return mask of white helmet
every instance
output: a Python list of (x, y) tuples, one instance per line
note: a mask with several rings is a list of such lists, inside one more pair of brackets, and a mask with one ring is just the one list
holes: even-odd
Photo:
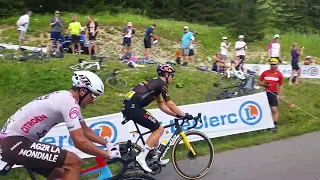
[(102, 95), (104, 92), (104, 85), (101, 79), (96, 74), (89, 71), (75, 71), (73, 76), (72, 77), (73, 85), (74, 87), (85, 88), (89, 89), (92, 92), (98, 95)]

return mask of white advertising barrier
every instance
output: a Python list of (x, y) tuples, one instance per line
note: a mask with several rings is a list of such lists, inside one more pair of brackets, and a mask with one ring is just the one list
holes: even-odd
[[(219, 137), (259, 130), (274, 127), (270, 109), (267, 98), (266, 93), (262, 92), (257, 94), (230, 99), (203, 103), (180, 106), (179, 107), (182, 111), (187, 112), (195, 116), (199, 113), (202, 113), (202, 117), (203, 125), (199, 122), (195, 129), (204, 133), (211, 138)], [(149, 111), (154, 117), (160, 121), (163, 126), (174, 123), (173, 117), (168, 115), (157, 109), (153, 109)], [(168, 140), (173, 134), (176, 128), (171, 127), (162, 135), (161, 140)], [(195, 121), (189, 121), (190, 124), (186, 122), (182, 127), (182, 131), (187, 131), (187, 127), (194, 125)], [(131, 132), (137, 129), (131, 120), (129, 128)], [(139, 126), (139, 128), (142, 132), (146, 132), (147, 129)], [(138, 137), (136, 134), (134, 138), (130, 133), (131, 138), (134, 142)], [(145, 135), (144, 137), (145, 141), (149, 135)], [(140, 139), (138, 144), (142, 145)]]
[[(320, 65), (300, 65), (301, 71), (301, 78), (320, 78)], [(261, 75), (263, 71), (270, 69), (270, 65), (262, 64), (245, 64), (245, 68), (246, 68), (257, 73), (257, 75)], [(283, 74), (283, 76), (287, 78), (290, 77), (292, 68), (291, 65), (279, 65), (278, 67), (279, 71)]]
[[(224, 136), (242, 133), (264, 129), (274, 127), (266, 94), (263, 92), (257, 94), (225, 100), (180, 106), (182, 110), (195, 116), (199, 113), (202, 113), (203, 126), (199, 122), (195, 129), (204, 133), (211, 138)], [(136, 130), (135, 126), (131, 120), (123, 126), (121, 123), (123, 119), (122, 113), (118, 113), (108, 115), (91, 118), (85, 120), (87, 125), (96, 133), (100, 136), (112, 142), (119, 142), (126, 141), (130, 139), (135, 142), (137, 138), (137, 134), (129, 133)], [(82, 158), (87, 158), (92, 156), (82, 152), (75, 148), (69, 133), (64, 123), (62, 123), (55, 126), (41, 141), (42, 142), (58, 146), (62, 148), (75, 153)], [(151, 109), (150, 111), (153, 115), (163, 126), (174, 122), (173, 117), (165, 114), (160, 109)], [(176, 128), (172, 127), (167, 129), (166, 130), (161, 139), (169, 140)], [(193, 125), (194, 121), (190, 121), (190, 125), (186, 122), (182, 129), (184, 132), (188, 126)], [(142, 133), (148, 130), (140, 126), (139, 126)], [(149, 135), (145, 135), (144, 137), (145, 141)], [(191, 141), (197, 139), (190, 139)], [(140, 140), (138, 144), (141, 144)]]

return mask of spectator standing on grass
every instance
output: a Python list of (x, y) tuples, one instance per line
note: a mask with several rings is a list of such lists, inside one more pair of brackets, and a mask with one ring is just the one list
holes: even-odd
[(63, 21), (60, 17), (60, 13), (57, 9), (55, 12), (55, 17), (51, 18), (50, 22), (51, 30), (51, 42), (49, 48), (50, 46), (50, 51), (53, 51), (53, 46), (55, 40), (57, 44), (57, 49), (59, 52), (60, 48), (60, 44), (62, 40), (62, 31)]
[(291, 64), (292, 68), (291, 75), (289, 79), (289, 85), (292, 85), (292, 80), (295, 74), (296, 72), (297, 74), (297, 78), (296, 76), (295, 84), (298, 85), (300, 80), (301, 72), (301, 70), (298, 63), (299, 61), (299, 56), (304, 54), (303, 53), (304, 48), (303, 46), (299, 49), (297, 49), (297, 47), (298, 43), (293, 43), (292, 46), (291, 53), (292, 59)]
[(304, 61), (304, 65), (312, 65), (313, 61), (311, 56), (307, 56)]
[(239, 56), (241, 60), (241, 62), (242, 60), (244, 64), (245, 62), (245, 58), (247, 47), (246, 42), (244, 42), (244, 35), (239, 35), (238, 39), (239, 37), (239, 39), (235, 44), (235, 52), (236, 56)]
[(76, 19), (77, 19), (76, 16), (72, 16), (72, 21), (69, 25), (68, 29), (71, 34), (72, 38), (71, 36), (72, 46), (72, 53), (75, 54), (75, 46), (79, 47), (78, 48), (78, 53), (81, 54), (80, 36), (81, 26), (80, 22), (77, 22)]
[(20, 17), (16, 24), (18, 28), (17, 27), (19, 38), (19, 45), (18, 50), (25, 50), (22, 47), (22, 46), (25, 41), (27, 29), (28, 29), (30, 21), (30, 16), (31, 18), (32, 12), (30, 10), (26, 9), (25, 12), (25, 14)]
[(181, 42), (182, 43), (181, 46), (183, 59), (183, 63), (182, 66), (184, 67), (188, 67), (188, 61), (190, 54), (190, 44), (191, 46), (193, 42), (192, 37), (193, 39), (193, 34), (189, 31), (189, 27), (188, 26), (184, 26), (184, 32)]
[(282, 60), (281, 62), (281, 46), (279, 42), (279, 38), (280, 38), (279, 34), (275, 34), (274, 37), (273, 41), (269, 43), (268, 48), (268, 60), (269, 62), (270, 58), (274, 58), (278, 59), (278, 60), (281, 64)]
[(133, 27), (132, 22), (129, 22), (128, 21), (126, 29), (125, 27), (122, 34), (123, 38), (123, 40), (121, 50), (121, 58), (124, 55), (125, 51), (128, 52), (132, 51), (131, 50), (131, 40), (132, 38), (135, 34), (135, 29)]
[(279, 99), (282, 94), (283, 88), (283, 76), (282, 74), (278, 69), (279, 60), (275, 58), (272, 58), (269, 60), (270, 64), (270, 69), (265, 71), (260, 75), (260, 79), (259, 84), (262, 86), (264, 86), (267, 94), (269, 104), (271, 108), (272, 116), (274, 123), (275, 127), (273, 128), (273, 132), (277, 132), (278, 114), (278, 107)]
[(228, 49), (231, 45), (231, 42), (228, 42), (227, 37), (224, 37), (223, 36), (222, 41), (220, 45), (220, 52), (222, 60), (227, 61), (228, 55), (227, 57), (228, 53)]
[(192, 34), (192, 39), (191, 39), (192, 41), (190, 45), (189, 46), (190, 51), (189, 52), (189, 58), (191, 62), (192, 65), (194, 65), (194, 57), (195, 53), (194, 50), (194, 46), (192, 45), (197, 44), (201, 43), (199, 42), (201, 41), (195, 41), (195, 36), (198, 34), (197, 31), (193, 31)]
[(94, 53), (92, 54), (96, 54), (97, 52), (97, 46), (96, 41), (99, 30), (99, 25), (94, 19), (92, 15), (88, 16), (88, 20), (86, 32), (86, 36), (88, 39), (89, 43), (88, 52), (89, 50), (89, 55), (91, 55), (93, 49)]
[(152, 47), (152, 38), (155, 39), (156, 39), (155, 35), (154, 34), (154, 29), (157, 27), (156, 24), (152, 24), (151, 26), (146, 29), (144, 40), (145, 51), (144, 52), (144, 59), (147, 60), (148, 60), (149, 55)]

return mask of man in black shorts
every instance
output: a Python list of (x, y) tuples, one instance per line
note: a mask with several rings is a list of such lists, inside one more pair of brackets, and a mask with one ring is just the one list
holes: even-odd
[[(183, 112), (179, 109), (171, 99), (168, 93), (168, 86), (172, 81), (175, 71), (175, 69), (171, 65), (165, 64), (160, 64), (157, 69), (158, 77), (147, 81), (143, 81), (126, 94), (123, 104), (122, 112), (125, 118), (133, 120), (136, 123), (152, 131), (152, 133), (147, 140), (144, 149), (136, 158), (137, 161), (145, 171), (152, 172), (152, 171), (148, 166), (145, 161), (145, 159), (149, 152), (153, 148), (158, 148), (159, 140), (164, 131), (164, 129), (156, 119), (147, 111), (143, 108), (156, 99), (159, 107), (162, 111), (169, 115), (177, 117), (184, 117), (189, 120), (193, 119), (193, 116)], [(160, 164), (166, 164), (170, 161), (167, 159), (165, 160), (161, 160)]]
[(144, 59), (146, 59), (147, 60), (151, 50), (152, 46), (152, 38), (156, 38), (155, 37), (153, 33), (154, 29), (156, 28), (156, 24), (152, 24), (151, 26), (146, 29), (146, 31), (144, 39), (145, 52), (144, 53)]

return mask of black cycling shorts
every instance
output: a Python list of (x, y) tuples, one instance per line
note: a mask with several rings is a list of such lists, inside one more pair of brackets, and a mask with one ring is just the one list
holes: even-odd
[(270, 93), (272, 92), (267, 92), (268, 101), (270, 106), (271, 107), (276, 106), (274, 107), (278, 107), (278, 103), (277, 94), (276, 92)]
[(22, 136), (11, 136), (0, 140), (2, 141), (0, 143), (2, 151), (1, 155), (3, 160), (8, 163), (18, 165), (22, 165), (31, 169), (32, 171), (45, 177), (48, 177), (52, 171), (56, 168), (62, 168), (65, 161), (67, 155), (67, 151), (60, 148), (60, 147), (52, 145), (39, 142), (34, 142)]
[(157, 130), (160, 126), (160, 124), (157, 120), (157, 119), (152, 116), (152, 114), (141, 107), (138, 107), (134, 104), (130, 104), (132, 105), (126, 105), (124, 109), (123, 107), (122, 113), (126, 118), (132, 120), (136, 123), (148, 129), (153, 132), (153, 131)]

